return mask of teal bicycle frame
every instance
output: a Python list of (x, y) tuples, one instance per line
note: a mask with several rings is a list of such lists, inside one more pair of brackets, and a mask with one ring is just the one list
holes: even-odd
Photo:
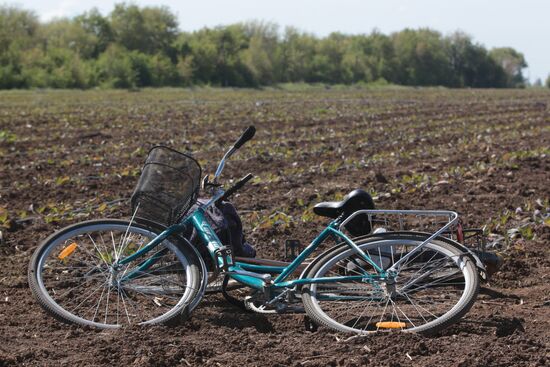
[[(239, 139), (225, 154), (219, 164), (212, 183), (214, 195), (207, 203), (203, 204), (180, 222), (167, 228), (138, 251), (117, 261), (115, 266), (125, 265), (147, 254), (170, 236), (185, 231), (190, 225), (194, 227), (203, 243), (206, 247), (218, 271), (222, 271), (235, 280), (250, 287), (260, 290), (279, 290), (292, 288), (303, 284), (324, 283), (331, 283), (349, 281), (360, 281), (370, 283), (387, 279), (394, 276), (398, 266), (412, 256), (416, 251), (441, 234), (459, 219), (455, 212), (446, 211), (382, 210), (360, 210), (344, 218), (338, 218), (330, 222), (326, 228), (287, 266), (266, 266), (233, 261), (232, 257), (205, 218), (205, 210), (224, 197), (225, 192), (217, 186), (217, 180), (223, 169), (226, 161), (237, 149), (254, 136), (255, 128), (251, 125)], [(394, 214), (437, 215), (449, 215), (449, 222), (389, 268), (385, 270), (378, 265), (351, 239), (342, 232), (343, 227), (356, 215), (363, 214), (368, 215), (371, 221), (372, 215), (381, 213)], [(329, 237), (340, 239), (374, 269), (372, 274), (362, 269), (363, 274), (357, 275), (310, 278), (299, 277), (291, 280), (287, 280), (303, 262), (313, 252)], [(163, 249), (150, 257), (146, 258), (120, 280), (134, 278), (148, 269), (161, 257), (165, 250)], [(273, 279), (272, 274), (279, 274)]]
[[(272, 289), (291, 288), (302, 284), (325, 283), (348, 281), (360, 281), (371, 282), (387, 278), (387, 272), (378, 265), (352, 240), (339, 229), (341, 223), (340, 219), (332, 220), (323, 231), (287, 266), (267, 266), (250, 264), (243, 262), (234, 262), (231, 256), (223, 252), (224, 246), (206, 219), (204, 214), (206, 209), (213, 204), (223, 195), (224, 191), (220, 190), (209, 202), (202, 205), (180, 222), (167, 228), (138, 251), (126, 257), (119, 259), (117, 265), (125, 265), (147, 254), (172, 235), (185, 231), (190, 224), (194, 227), (203, 243), (206, 247), (218, 269), (225, 270), (227, 275), (239, 282), (255, 289), (264, 290), (268, 287)], [(357, 253), (365, 261), (371, 265), (376, 272), (371, 274), (366, 272), (362, 275), (325, 277), (317, 278), (303, 278), (287, 280), (302, 263), (329, 237), (339, 238)], [(144, 272), (155, 263), (162, 254), (162, 250), (141, 262), (123, 278), (130, 279)], [(279, 274), (276, 278), (272, 280), (270, 274)]]

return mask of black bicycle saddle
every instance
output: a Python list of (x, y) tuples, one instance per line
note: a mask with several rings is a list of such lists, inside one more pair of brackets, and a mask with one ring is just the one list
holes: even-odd
[(313, 209), (314, 213), (321, 216), (332, 218), (336, 218), (344, 213), (346, 217), (358, 210), (367, 209), (374, 209), (374, 203), (370, 194), (361, 189), (357, 189), (352, 191), (344, 197), (342, 201), (334, 202), (322, 202), (315, 205)]

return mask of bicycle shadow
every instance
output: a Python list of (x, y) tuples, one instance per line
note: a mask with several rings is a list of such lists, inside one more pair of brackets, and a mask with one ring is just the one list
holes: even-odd
[(242, 330), (248, 328), (255, 328), (260, 333), (271, 333), (275, 331), (275, 328), (266, 315), (256, 313), (248, 312), (226, 302), (222, 300), (214, 300), (209, 302), (210, 306), (214, 306), (216, 309), (216, 316), (211, 318), (209, 321), (214, 325), (238, 330)]
[(212, 324), (238, 330), (242, 330), (248, 328), (255, 328), (256, 331), (260, 333), (273, 333), (275, 330), (272, 324), (265, 315), (247, 313), (232, 306), (230, 309), (224, 310), (222, 316), (212, 320)]
[(443, 331), (430, 337), (449, 336), (458, 334), (479, 335), (486, 335), (491, 334), (500, 337), (505, 337), (517, 333), (525, 333), (524, 320), (516, 317), (492, 316), (491, 317), (483, 320), (463, 319), (456, 324), (451, 326)]
[[(475, 309), (471, 309), (467, 315), (456, 324), (451, 326), (443, 331), (434, 335), (434, 337), (441, 336), (448, 336), (458, 334), (483, 335), (491, 334), (499, 337), (503, 337), (511, 335), (515, 333), (525, 333), (524, 320), (514, 316), (509, 316), (495, 315), (489, 309), (487, 314), (483, 313), (476, 314)], [(519, 303), (522, 299), (514, 294), (508, 294), (481, 286), (477, 302), (487, 306), (505, 306)]]
[(511, 299), (519, 301), (520, 297), (514, 294), (508, 294), (492, 289), (484, 287), (480, 287), (479, 291), (479, 295), (478, 297), (483, 295), (490, 299)]

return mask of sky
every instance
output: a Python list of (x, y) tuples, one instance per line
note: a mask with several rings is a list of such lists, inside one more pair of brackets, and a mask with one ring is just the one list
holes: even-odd
[[(250, 20), (259, 20), (277, 23), (283, 28), (288, 24), (323, 37), (335, 31), (351, 34), (370, 33), (374, 28), (386, 34), (406, 28), (430, 27), (445, 34), (458, 30), (464, 31), (488, 48), (510, 46), (523, 53), (529, 66), (523, 72), (532, 82), (539, 78), (544, 81), (550, 73), (550, 0), (454, 0), (270, 0), (159, 0), (135, 0), (131, 2), (141, 6), (165, 5), (178, 16), (181, 30), (187, 31)], [(55, 2), (40, 0), (17, 0), (6, 2), (36, 11), (42, 20), (50, 20), (56, 17), (75, 16), (95, 6), (106, 16), (120, 0), (97, 0), (90, 2), (75, 0), (59, 0)]]

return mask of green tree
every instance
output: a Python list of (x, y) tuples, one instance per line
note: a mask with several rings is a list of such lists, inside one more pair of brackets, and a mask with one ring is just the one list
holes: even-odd
[(375, 73), (368, 57), (364, 52), (364, 49), (362, 43), (363, 37), (351, 37), (346, 40), (345, 44), (345, 48), (341, 63), (342, 75), (344, 83), (353, 83), (362, 81), (367, 82), (374, 80), (373, 74)]
[(453, 71), (451, 85), (455, 87), (461, 87), (470, 86), (475, 78), (476, 73), (475, 68), (476, 64), (472, 64), (472, 59), (476, 50), (473, 44), (470, 36), (462, 32), (458, 31), (450, 35), (446, 40), (446, 51), (448, 55), (450, 66)]
[(302, 82), (311, 80), (313, 58), (316, 52), (316, 45), (318, 41), (312, 34), (302, 33), (293, 27), (287, 27), (284, 32), (279, 48), (279, 53), (278, 62), (280, 71), (278, 81), (283, 82)]
[(34, 37), (40, 25), (38, 18), (34, 12), (10, 6), (0, 6), (0, 56), (5, 56), (5, 53), (9, 51), (10, 47), (15, 45), (20, 49), (24, 49), (32, 46), (36, 43), (36, 39)]
[(176, 43), (176, 48), (180, 54), (184, 57), (192, 56), (192, 67), (194, 80), (201, 84), (211, 84), (225, 86), (250, 86), (254, 85), (254, 77), (250, 69), (246, 66), (245, 61), (246, 57), (242, 54), (249, 46), (249, 40), (246, 35), (242, 24), (236, 24), (230, 26), (218, 27), (211, 29), (206, 28), (199, 31), (188, 34), (182, 35)]
[(505, 73), (501, 66), (496, 63), (494, 59), (490, 57), (487, 51), (483, 46), (473, 43), (470, 36), (462, 32), (455, 32), (446, 38), (446, 51), (448, 55), (449, 63), (452, 71), (449, 76), (449, 86), (458, 87), (505, 87), (507, 82)]
[(191, 33), (181, 33), (175, 43), (175, 47), (180, 57), (178, 64), (178, 72), (180, 77), (187, 78), (188, 83), (207, 84), (213, 79), (216, 71), (217, 56), (217, 50), (213, 35), (213, 31), (208, 29), (204, 29), (199, 31)]
[(39, 47), (35, 47), (26, 51), (21, 61), (21, 76), (26, 86), (42, 88), (48, 87), (53, 88), (86, 88), (93, 84), (94, 77), (93, 72), (92, 65), (82, 60), (77, 53), (67, 48), (58, 47), (50, 47), (45, 50)]
[(352, 78), (352, 74), (350, 70), (345, 70), (342, 64), (346, 51), (348, 40), (346, 36), (340, 33), (331, 33), (328, 37), (327, 37), (318, 41), (315, 54), (312, 61), (312, 66), (311, 75), (308, 81), (314, 82), (333, 83), (344, 83), (349, 82)]
[(409, 29), (393, 34), (393, 41), (397, 63), (397, 72), (399, 84), (412, 85), (450, 85), (449, 76), (452, 72), (445, 50), (444, 43), (440, 33), (429, 29), (424, 28), (416, 30)]
[(546, 80), (546, 87), (550, 88), (550, 74), (549, 74)]
[(149, 67), (151, 75), (151, 86), (157, 86), (177, 85), (179, 79), (177, 66), (171, 62), (170, 58), (164, 54), (158, 53), (158, 54), (151, 56), (149, 60)]
[(216, 45), (217, 54), (216, 71), (214, 75), (214, 83), (224, 86), (242, 86), (251, 85), (245, 81), (252, 82), (252, 75), (249, 74), (249, 70), (241, 63), (242, 59), (239, 54), (248, 47), (248, 41), (244, 33), (243, 27), (239, 24), (230, 26), (218, 28), (214, 34), (214, 41)]
[(60, 18), (47, 23), (40, 27), (40, 36), (44, 45), (48, 48), (62, 48), (70, 50), (76, 53), (81, 57), (85, 59), (91, 58), (98, 55), (97, 51), (98, 45), (98, 39), (96, 35), (87, 31), (80, 22), (66, 18)]
[(279, 54), (279, 43), (278, 26), (272, 23), (256, 22), (243, 23), (243, 33), (248, 45), (245, 49), (240, 52), (242, 61), (247, 70), (246, 74), (251, 76), (253, 85), (268, 85), (274, 83), (280, 75), (281, 70), (277, 69)]
[(158, 52), (169, 52), (172, 44), (176, 40), (178, 32), (178, 24), (176, 16), (166, 7), (147, 7), (141, 8), (134, 4), (118, 3), (110, 15), (111, 27), (115, 41), (129, 50), (135, 50), (149, 54), (154, 54)]
[(255, 35), (251, 38), (249, 46), (241, 54), (241, 59), (248, 72), (251, 79), (251, 83), (255, 86), (272, 84), (274, 81), (274, 73), (272, 61), (268, 52), (265, 48), (263, 42), (265, 41), (259, 36)]
[(98, 80), (104, 87), (125, 88), (132, 88), (138, 86), (138, 73), (134, 70), (131, 53), (123, 47), (116, 45), (110, 45), (107, 49), (99, 58), (97, 63), (99, 76)]
[(359, 43), (365, 58), (365, 63), (371, 78), (370, 80), (368, 78), (364, 80), (366, 81), (374, 80), (372, 81), (383, 79), (388, 81), (397, 82), (396, 77), (396, 63), (394, 46), (390, 37), (383, 34), (376, 30), (367, 36), (358, 36), (355, 42)]
[(176, 67), (176, 71), (179, 83), (183, 85), (188, 86), (193, 84), (194, 74), (194, 68), (193, 66), (194, 62), (193, 55), (186, 56), (181, 56), (178, 61)]
[(93, 9), (75, 18), (75, 20), (89, 35), (93, 36), (95, 42), (91, 57), (96, 58), (103, 52), (106, 50), (110, 43), (114, 42), (114, 37), (111, 25), (106, 17), (103, 17), (95, 7)]
[(108, 16), (102, 16), (96, 8), (72, 18), (63, 18), (41, 23), (33, 12), (10, 6), (0, 6), (0, 88), (52, 87), (57, 88), (85, 88), (99, 85), (118, 88), (150, 86), (208, 84), (223, 86), (252, 87), (284, 82), (354, 83), (384, 81), (407, 85), (442, 85), (452, 87), (522, 87), (527, 83), (521, 71), (527, 65), (522, 54), (511, 48), (499, 48), (489, 51), (466, 34), (458, 32), (445, 37), (431, 29), (406, 29), (387, 36), (375, 30), (369, 34), (351, 35), (336, 33), (320, 38), (288, 26), (281, 35), (277, 24), (254, 21), (212, 28), (205, 28), (191, 33), (179, 31), (176, 17), (167, 7), (142, 7), (129, 3), (118, 3)]
[(507, 80), (507, 86), (515, 88), (520, 87), (525, 87), (526, 81), (521, 71), (528, 66), (522, 53), (521, 53), (510, 47), (504, 47), (502, 48), (495, 48), (490, 51), (491, 58), (497, 62), (502, 67), (506, 74)]
[(27, 87), (25, 80), (21, 75), (22, 69), (22, 58), (27, 50), (33, 47), (37, 44), (36, 34), (40, 25), (38, 18), (34, 12), (10, 6), (0, 6), (0, 88), (18, 88)]

